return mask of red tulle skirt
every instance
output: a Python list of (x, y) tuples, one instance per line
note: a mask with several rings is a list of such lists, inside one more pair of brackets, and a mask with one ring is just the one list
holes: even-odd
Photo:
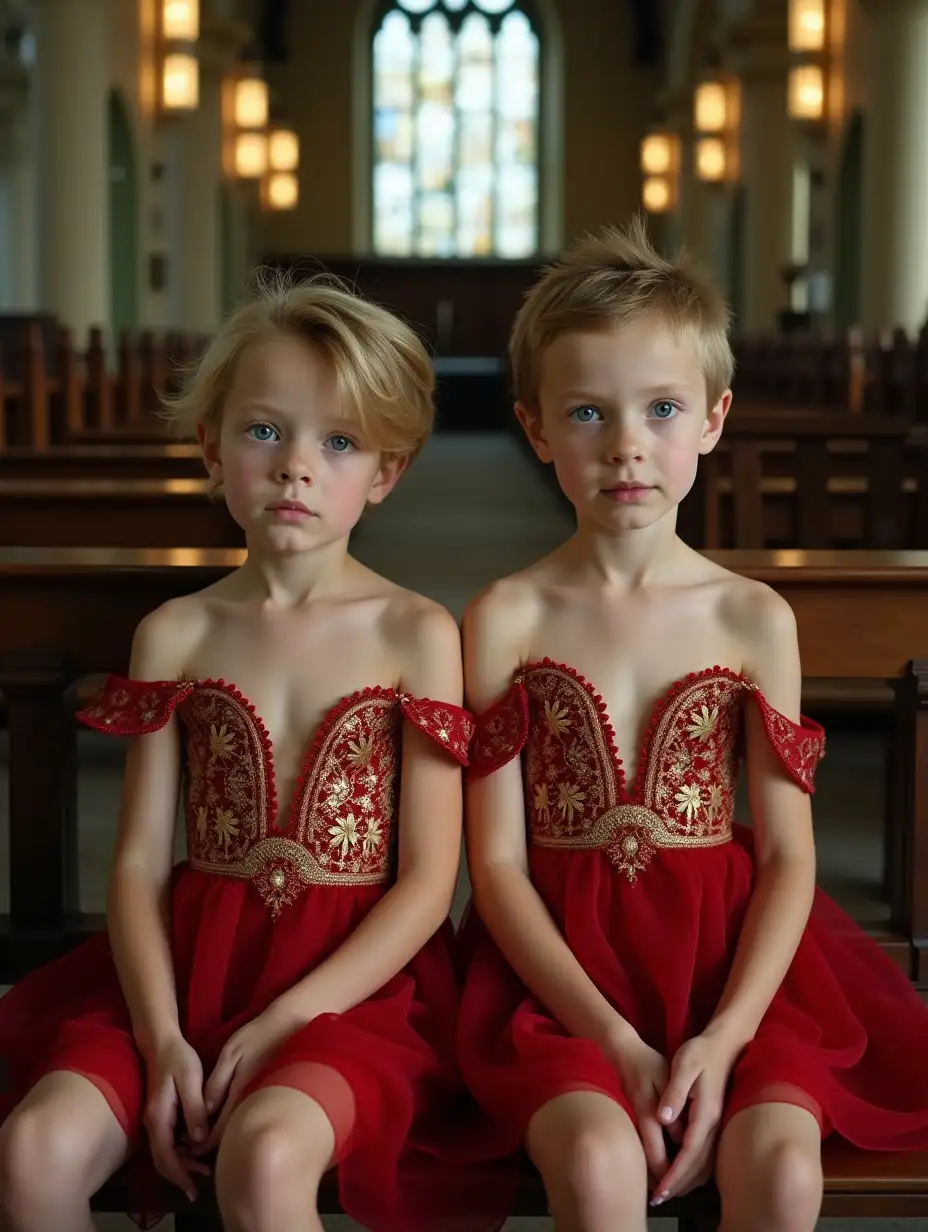
[[(928, 1147), (928, 1010), (902, 971), (823, 893), (817, 890), (810, 920), (790, 969), (752, 1041), (742, 1053), (732, 1073), (724, 1117), (764, 1102), (793, 1102), (815, 1113), (825, 1135), (833, 1132), (863, 1149), (902, 1151)], [(670, 1059), (685, 1041), (702, 1031), (714, 1014), (731, 967), (754, 880), (752, 833), (738, 825), (733, 842), (713, 848), (659, 852), (632, 886), (600, 851), (567, 851), (531, 846), (530, 869), (533, 882), (580, 963), (602, 993), (648, 1044)], [(486, 1149), (502, 1154), (518, 1146), (534, 1113), (552, 1098), (576, 1090), (601, 1091), (634, 1115), (617, 1074), (596, 1044), (570, 1036), (517, 979), (474, 913), (461, 934), (466, 972), (458, 1030), (458, 1054), (466, 1082), (496, 1125)]]
[[(469, 1124), (474, 1135), (476, 1113), (463, 1088), (453, 1051), (459, 996), (448, 923), (402, 971), (366, 1002), (341, 1015), (323, 1014), (289, 1038), (248, 1086), (283, 1085), (303, 1090), (323, 1106), (336, 1131), (337, 1176), (342, 1205), (354, 1219), (376, 1232), (479, 1232), (500, 1226), (499, 1212), (488, 1213), (492, 1188), (476, 1182), (474, 1170), (450, 1162), (443, 1144), (442, 1125)], [(182, 1032), (199, 1054), (207, 1077), (229, 1037), (337, 949), (385, 893), (384, 887), (310, 887), (274, 921), (249, 882), (208, 874), (182, 864), (174, 871), (172, 941)], [(133, 1145), (142, 1146), (145, 1075), (105, 933), (100, 934), (64, 957), (28, 975), (0, 1000), (0, 1058), (7, 1071), (0, 1120), (43, 1075), (60, 1069), (79, 1073), (98, 1086)], [(347, 1083), (319, 1081), (320, 1065), (337, 1072)]]

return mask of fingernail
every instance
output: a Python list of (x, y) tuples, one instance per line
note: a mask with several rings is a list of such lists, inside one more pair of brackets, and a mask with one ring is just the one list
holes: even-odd
[(663, 1202), (665, 1198), (659, 1196), (651, 1199), (650, 1206), (655, 1207), (660, 1206)]
[(673, 1109), (669, 1106), (661, 1109), (659, 1114), (661, 1120), (670, 1122), (673, 1118)]

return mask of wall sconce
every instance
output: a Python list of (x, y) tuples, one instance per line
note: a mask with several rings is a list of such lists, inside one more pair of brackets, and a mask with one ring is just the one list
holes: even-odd
[(788, 85), (788, 114), (792, 119), (815, 122), (823, 119), (825, 112), (825, 84), (824, 71), (819, 64), (801, 64), (790, 69)]
[(798, 53), (821, 52), (825, 50), (826, 42), (826, 0), (789, 0), (789, 51)]
[(650, 213), (665, 213), (673, 209), (676, 203), (679, 162), (679, 138), (674, 132), (656, 131), (646, 135), (642, 141), (640, 159), (644, 178), (642, 188), (642, 203)]
[(172, 114), (195, 110), (199, 102), (199, 63), (193, 49), (199, 35), (199, 0), (159, 0), (158, 59), (159, 102), (162, 113)]

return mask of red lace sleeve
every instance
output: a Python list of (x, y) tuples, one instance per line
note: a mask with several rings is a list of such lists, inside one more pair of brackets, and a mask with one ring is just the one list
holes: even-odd
[(177, 704), (192, 692), (195, 685), (191, 682), (161, 681), (138, 681), (110, 674), (97, 695), (83, 708), (77, 712), (77, 717), (88, 726), (109, 734), (124, 736), (143, 734), (159, 730), (165, 726)]
[(437, 744), (446, 749), (463, 767), (468, 764), (469, 749), (474, 731), (474, 719), (468, 711), (450, 703), (414, 698), (404, 694), (401, 698), (401, 705), (404, 716)]
[(769, 739), (780, 760), (792, 779), (808, 793), (813, 793), (815, 772), (825, 753), (825, 732), (820, 724), (802, 715), (798, 724), (787, 718), (769, 704), (759, 689), (752, 694), (758, 706)]
[(489, 709), (476, 718), (476, 728), (470, 755), (469, 781), (488, 776), (520, 754), (527, 740), (529, 721), (528, 699), (524, 685), (517, 679), (504, 696)]

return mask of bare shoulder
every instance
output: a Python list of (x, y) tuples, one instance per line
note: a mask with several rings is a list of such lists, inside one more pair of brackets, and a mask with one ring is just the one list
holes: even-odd
[(396, 656), (399, 670), (399, 684), (401, 689), (416, 696), (461, 703), (463, 693), (460, 632), (455, 617), (444, 607), (435, 601), (415, 592), (396, 587), (388, 599), (383, 616), (385, 640)]
[(768, 585), (732, 574), (732, 581), (726, 585), (723, 601), (723, 618), (742, 649), (742, 670), (761, 690), (771, 705), (794, 720), (798, 719), (802, 677), (795, 614), (787, 601)]
[(513, 675), (528, 654), (543, 606), (539, 578), (534, 568), (496, 581), (475, 597), (466, 608), (462, 624), (466, 693), (472, 708), (484, 710), (509, 687)]
[(133, 678), (145, 680), (169, 680), (183, 678), (185, 664), (196, 647), (206, 635), (209, 626), (208, 607), (204, 591), (169, 600), (143, 618), (137, 627), (133, 638), (130, 673)]

